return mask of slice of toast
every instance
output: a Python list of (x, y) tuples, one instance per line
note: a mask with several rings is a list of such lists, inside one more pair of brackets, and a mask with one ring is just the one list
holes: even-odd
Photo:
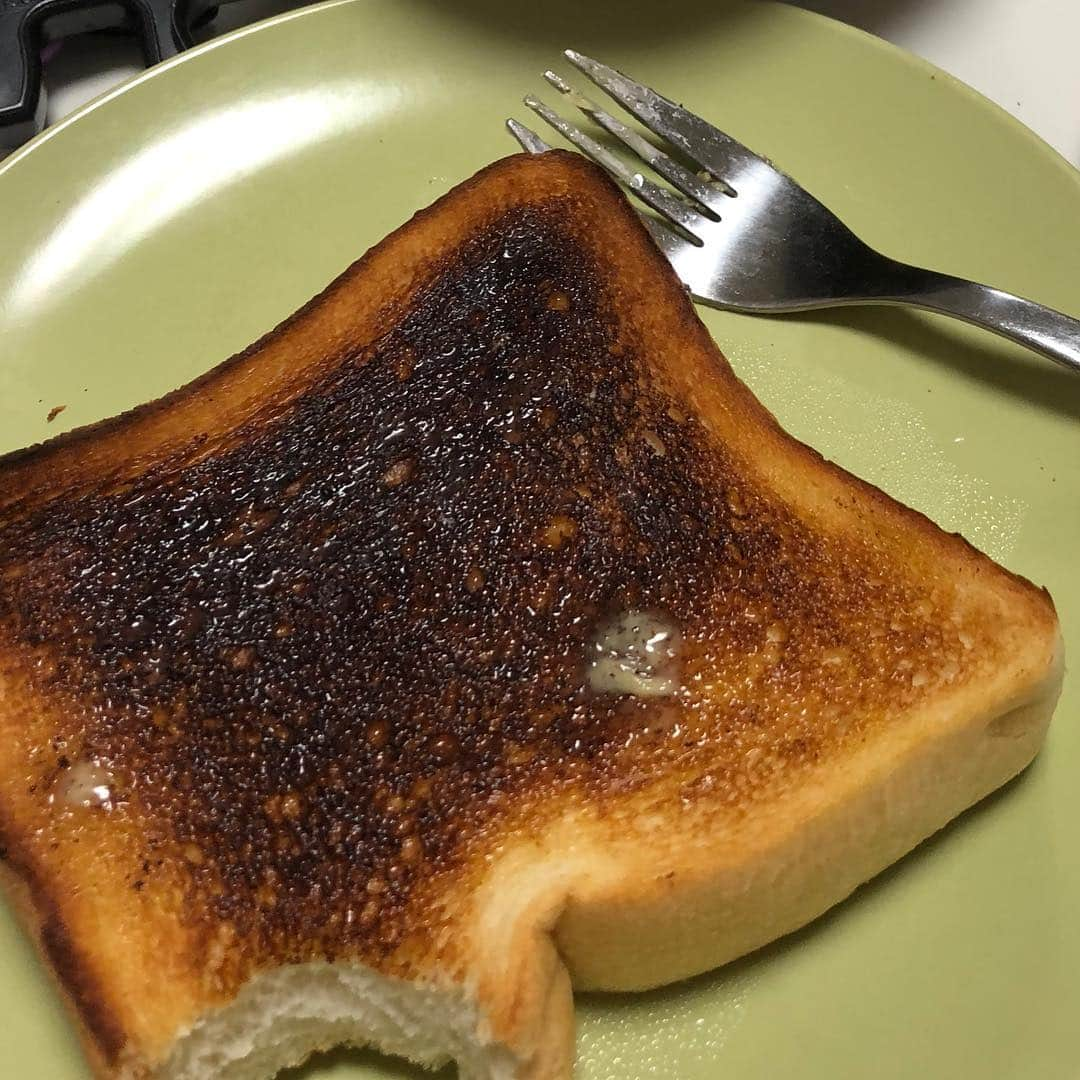
[(0, 461), (0, 828), (8, 885), (77, 1014), (96, 1073), (105, 1078), (261, 1078), (336, 1042), (369, 1043), (425, 1063), (456, 1059), (465, 1078), (567, 1078), (573, 1059), (572, 988), (641, 989), (704, 971), (805, 924), (1024, 767), (1040, 747), (1061, 679), (1059, 628), (1049, 596), (789, 437), (734, 376), (628, 204), (600, 172), (579, 157), (555, 152), (500, 160), (415, 217), (262, 341), (166, 399)]

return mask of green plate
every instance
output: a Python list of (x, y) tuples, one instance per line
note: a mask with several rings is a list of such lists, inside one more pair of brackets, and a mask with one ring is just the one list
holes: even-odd
[[(366, 248), (456, 182), (514, 147), (500, 125), (567, 44), (595, 53), (651, 82), (780, 162), (870, 241), (898, 257), (979, 279), (1080, 314), (1080, 175), (1019, 124), (949, 77), (881, 42), (819, 17), (774, 4), (692, 4), (658, 14), (656, 3), (545, 2), (522, 14), (496, 0), (350, 0), (289, 15), (206, 46), (154, 70), (60, 124), (0, 166), (0, 451), (26, 444), (160, 395), (243, 347), (309, 298)], [(1080, 987), (1080, 788), (1074, 776), (1080, 753), (1080, 681), (1070, 676), (1045, 753), (1024, 778), (965, 817), (814, 925), (753, 957), (678, 987), (635, 997), (588, 997), (580, 1002), (580, 1078), (778, 1078), (1075, 1078)], [(736, 369), (792, 432), (1052, 591), (1069, 641), (1080, 639), (1080, 379), (973, 329), (905, 311), (861, 309), (776, 320), (702, 312)], [(0, 1009), (4, 1076), (66, 1080), (86, 1075), (72, 1031), (30, 947), (6, 916), (0, 922)], [(308, 1067), (305, 1078), (411, 1077), (409, 1069), (370, 1055), (339, 1053)]]

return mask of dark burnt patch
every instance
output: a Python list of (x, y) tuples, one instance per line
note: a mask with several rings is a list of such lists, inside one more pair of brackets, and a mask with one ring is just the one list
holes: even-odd
[[(378, 962), (431, 916), (409, 917), (424, 882), (461, 864), (491, 819), (562, 784), (589, 785), (598, 799), (647, 783), (668, 768), (686, 773), (683, 802), (723, 787), (745, 801), (778, 769), (813, 761), (876, 694), (914, 693), (895, 660), (939, 648), (929, 611), (913, 614), (912, 592), (878, 577), (863, 555), (830, 547), (747, 482), (735, 460), (650, 379), (648, 347), (619, 334), (602, 275), (561, 228), (558, 207), (516, 211), (464, 245), (374, 346), (346, 358), (286, 414), (237, 432), (226, 449), (177, 473), (151, 470), (125, 494), (53, 506), (0, 529), (0, 621), (35, 663), (34, 679), (67, 703), (63, 753), (103, 762), (121, 779), (116, 803), (147, 816), (144, 881), (164, 859), (186, 863), (192, 901), (177, 918), (231, 926), (258, 954), (293, 960), (348, 951)], [(590, 693), (582, 673), (597, 623), (627, 609), (658, 610), (680, 627), (686, 642), (683, 690), (661, 703)], [(882, 612), (905, 612), (903, 625), (881, 628)]]

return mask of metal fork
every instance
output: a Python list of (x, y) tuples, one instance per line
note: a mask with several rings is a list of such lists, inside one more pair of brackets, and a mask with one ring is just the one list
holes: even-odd
[[(610, 172), (667, 223), (642, 215), (654, 238), (695, 298), (723, 308), (762, 313), (783, 313), (837, 305), (864, 304), (909, 305), (959, 318), (1030, 348), (1076, 372), (1080, 372), (1080, 321), (1037, 303), (975, 282), (894, 261), (866, 245), (818, 200), (770, 162), (688, 110), (612, 68), (572, 50), (565, 51), (569, 61), (639, 121), (702, 171), (694, 172), (638, 132), (578, 93), (553, 71), (544, 72), (546, 80), (570, 102), (617, 139), (639, 160), (633, 166), (530, 95), (523, 102), (588, 156)], [(524, 149), (538, 154), (551, 148), (536, 133), (513, 119), (506, 125)], [(645, 163), (672, 186), (657, 183), (640, 171)]]

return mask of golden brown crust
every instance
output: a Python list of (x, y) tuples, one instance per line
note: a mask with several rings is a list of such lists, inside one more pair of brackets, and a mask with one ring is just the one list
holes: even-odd
[[(788, 437), (729, 370), (664, 261), (612, 185), (582, 159), (560, 153), (498, 161), (391, 235), (276, 331), (188, 387), (124, 416), (0, 460), (0, 827), (50, 927), (51, 957), (111, 1071), (127, 1058), (154, 1067), (183, 1029), (266, 967), (329, 958), (423, 983), (471, 986), (494, 1034), (518, 1053), (524, 1076), (560, 1076), (570, 1053), (568, 981), (549, 937), (553, 931), (582, 984), (636, 985), (688, 973), (695, 957), (719, 960), (805, 921), (1024, 764), (1038, 746), (1054, 684), (1058, 625), (1048, 596)], [(655, 699), (595, 691), (587, 666), (604, 622), (642, 610), (680, 628), (679, 687)], [(1041, 710), (1012, 743), (986, 741), (989, 722), (1034, 700)], [(678, 939), (678, 912), (716, 941), (689, 951)], [(662, 915), (656, 948), (634, 950), (634, 936)], [(758, 919), (769, 872), (789, 886)], [(836, 874), (806, 853), (807, 838), (844, 868)], [(882, 813), (888, 770), (907, 778)], [(874, 837), (852, 847), (862, 818)]]
[(6, 854), (0, 865), (0, 884), (17, 919), (33, 942), (52, 977), (53, 984), (75, 1022), (82, 1046), (95, 1077), (113, 1076), (110, 1062), (118, 1058), (125, 1035), (116, 1020), (107, 1010), (105, 999), (87, 984), (87, 972), (79, 962), (63, 924), (58, 917), (55, 905), (48, 896), (37, 897), (25, 870), (16, 868)]

